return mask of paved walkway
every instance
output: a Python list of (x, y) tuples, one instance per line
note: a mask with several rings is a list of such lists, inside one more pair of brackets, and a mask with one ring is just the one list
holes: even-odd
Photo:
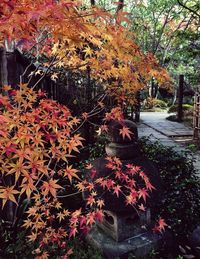
[[(192, 128), (187, 127), (181, 123), (169, 121), (165, 119), (170, 115), (166, 112), (141, 112), (141, 120), (139, 124), (138, 125), (138, 129), (139, 137), (143, 137), (144, 136), (149, 137), (150, 141), (155, 141), (159, 140), (163, 145), (173, 147), (174, 149), (175, 150), (179, 152), (187, 150), (187, 149), (184, 144), (183, 146), (183, 141), (186, 142), (190, 140), (191, 142), (192, 138), (193, 132)], [(198, 153), (194, 155), (196, 161), (195, 163), (195, 167), (197, 170), (199, 174), (200, 172), (200, 152), (198, 152)]]

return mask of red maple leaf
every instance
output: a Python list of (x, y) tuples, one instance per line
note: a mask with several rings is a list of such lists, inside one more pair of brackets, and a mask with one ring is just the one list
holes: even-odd
[(73, 236), (74, 238), (77, 232), (78, 232), (77, 229), (78, 228), (72, 228), (70, 229), (69, 238)]
[(16, 149), (17, 145), (15, 144), (10, 143), (10, 144), (5, 147), (5, 152), (8, 157), (11, 153), (16, 153)]
[(142, 197), (146, 203), (146, 197), (150, 196), (149, 195), (146, 189), (144, 188), (138, 190), (138, 195), (140, 199)]
[(157, 223), (153, 229), (153, 232), (159, 232), (160, 233), (165, 230), (165, 228), (167, 225), (164, 219), (160, 218), (159, 218), (157, 222)]
[(103, 220), (104, 215), (102, 211), (103, 210), (97, 210), (95, 214), (95, 219), (100, 222), (104, 221)]
[(113, 194), (116, 194), (117, 197), (119, 197), (119, 192), (121, 192), (121, 186), (119, 185), (115, 186), (113, 188), (113, 191), (114, 189)]
[(139, 209), (143, 211), (145, 211), (146, 210), (143, 204), (142, 204), (138, 206)]

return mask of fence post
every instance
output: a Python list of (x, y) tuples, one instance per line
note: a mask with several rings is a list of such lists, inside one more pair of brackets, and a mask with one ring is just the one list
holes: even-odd
[(200, 139), (200, 85), (199, 87), (198, 85), (197, 90), (195, 94), (194, 106), (193, 123), (193, 139), (195, 139), (199, 141)]
[(136, 94), (136, 98), (135, 111), (135, 122), (139, 122), (140, 120), (140, 107), (141, 109), (140, 105), (141, 107), (140, 102), (140, 92), (139, 90)]

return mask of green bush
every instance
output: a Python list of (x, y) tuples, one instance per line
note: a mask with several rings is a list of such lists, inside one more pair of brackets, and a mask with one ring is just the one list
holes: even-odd
[(167, 103), (165, 101), (158, 99), (153, 98), (151, 97), (147, 97), (144, 101), (143, 105), (143, 109), (148, 109), (157, 108), (166, 109), (167, 107)]
[[(177, 105), (173, 105), (169, 108), (168, 113), (176, 113), (178, 110), (178, 105), (176, 104)], [(186, 112), (184, 111), (188, 111), (192, 109), (193, 109), (193, 105), (189, 104), (183, 104), (183, 111)]]
[(162, 108), (163, 109), (167, 108), (167, 103), (164, 101), (159, 99), (155, 99), (154, 102), (154, 107)]
[(187, 242), (187, 237), (193, 230), (199, 222), (200, 208), (199, 204), (200, 196), (200, 182), (199, 177), (197, 177), (195, 169), (193, 165), (193, 159), (189, 151), (181, 153), (174, 151), (172, 147), (165, 147), (158, 142), (156, 143), (151, 143), (148, 139), (144, 138), (140, 140), (141, 144), (141, 147), (143, 151), (148, 158), (155, 163), (160, 173), (163, 185), (164, 197), (162, 202), (157, 209), (156, 214), (161, 214), (165, 219), (179, 242)]

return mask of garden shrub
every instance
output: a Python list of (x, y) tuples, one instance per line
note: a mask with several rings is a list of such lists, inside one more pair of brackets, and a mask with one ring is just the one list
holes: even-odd
[(167, 103), (165, 101), (158, 99), (150, 97), (147, 97), (144, 101), (143, 105), (143, 109), (145, 109), (149, 110), (154, 108), (158, 108), (165, 109), (167, 108)]
[[(178, 110), (178, 105), (177, 104), (175, 105), (171, 105), (173, 106), (169, 107), (168, 113), (176, 113)], [(184, 113), (185, 111), (189, 111), (189, 110), (193, 109), (193, 105), (189, 104), (183, 104), (183, 107), (182, 105)]]
[(154, 162), (160, 171), (160, 175), (162, 179), (164, 192), (164, 198), (161, 205), (157, 209), (156, 213), (161, 213), (164, 218), (167, 219), (167, 222), (179, 242), (186, 242), (188, 236), (199, 222), (200, 208), (199, 204), (200, 196), (200, 181), (196, 173), (193, 163), (194, 161), (192, 157), (190, 152), (183, 152), (179, 153), (174, 151), (172, 147), (165, 147), (158, 142), (156, 143), (152, 143), (144, 137), (140, 142), (143, 150), (149, 159)]
[(154, 106), (159, 108), (163, 108), (163, 109), (167, 108), (168, 105), (167, 104), (165, 101), (159, 99), (155, 99)]

